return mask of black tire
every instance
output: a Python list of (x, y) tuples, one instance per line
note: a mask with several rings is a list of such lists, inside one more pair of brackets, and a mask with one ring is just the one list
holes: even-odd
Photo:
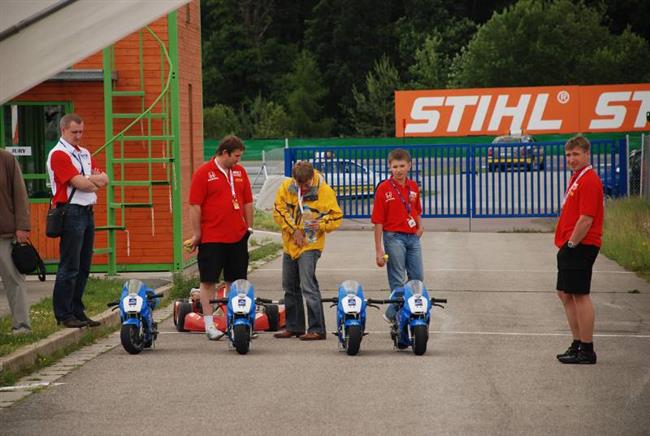
[(185, 329), (184, 323), (186, 315), (192, 312), (192, 304), (188, 302), (180, 302), (178, 310), (178, 315), (176, 325), (176, 329), (180, 332), (185, 332), (189, 330)]
[(345, 347), (347, 355), (356, 355), (360, 349), (360, 345), (362, 337), (361, 327), (358, 325), (352, 325), (347, 328), (345, 342)]
[(418, 325), (413, 328), (412, 334), (413, 342), (413, 351), (415, 355), (422, 355), (426, 352), (428, 337), (428, 330), (426, 325)]
[(267, 316), (269, 325), (269, 331), (278, 331), (279, 327), (279, 309), (278, 305), (271, 304), (265, 306), (265, 312)]
[(178, 320), (178, 312), (180, 305), (183, 301), (178, 299), (174, 301), (173, 306), (173, 321), (175, 326), (177, 326)]
[(128, 325), (122, 325), (120, 335), (121, 342), (124, 348), (128, 353), (133, 354), (139, 354), (143, 350), (144, 346), (142, 331), (134, 325), (130, 324)]
[(250, 346), (250, 340), (251, 340), (249, 328), (250, 327), (240, 324), (234, 326), (233, 331), (233, 344), (239, 354), (247, 354), (249, 350)]

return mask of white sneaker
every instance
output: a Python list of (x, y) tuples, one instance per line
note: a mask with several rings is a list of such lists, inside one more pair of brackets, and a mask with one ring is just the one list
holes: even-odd
[(212, 326), (207, 326), (206, 331), (206, 335), (208, 339), (213, 341), (217, 341), (225, 335), (225, 333), (216, 328), (214, 325), (210, 325)]

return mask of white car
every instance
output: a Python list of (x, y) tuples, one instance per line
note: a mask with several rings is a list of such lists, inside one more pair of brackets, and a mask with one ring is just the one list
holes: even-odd
[(312, 161), (313, 167), (324, 176), (327, 183), (332, 187), (339, 197), (373, 196), (376, 187), (383, 178), (380, 173), (369, 168), (353, 160), (348, 159), (328, 158), (317, 158)]

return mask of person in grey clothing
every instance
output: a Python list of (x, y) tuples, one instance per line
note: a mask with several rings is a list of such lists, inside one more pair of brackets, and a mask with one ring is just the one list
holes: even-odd
[(24, 276), (18, 271), (13, 262), (11, 254), (13, 240), (22, 243), (28, 241), (30, 234), (30, 207), (26, 188), (20, 167), (15, 157), (4, 149), (0, 149), (0, 275), (8, 300), (12, 316), (12, 334), (22, 334), (31, 333), (31, 324), (29, 318), (29, 307), (26, 300), (26, 289)]

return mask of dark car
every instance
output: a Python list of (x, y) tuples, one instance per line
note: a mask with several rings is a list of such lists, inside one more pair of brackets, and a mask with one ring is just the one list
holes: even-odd
[(487, 165), (488, 171), (503, 170), (511, 169), (544, 170), (545, 166), (544, 147), (535, 144), (535, 138), (529, 135), (506, 135), (497, 137), (491, 142), (497, 146), (487, 148)]

